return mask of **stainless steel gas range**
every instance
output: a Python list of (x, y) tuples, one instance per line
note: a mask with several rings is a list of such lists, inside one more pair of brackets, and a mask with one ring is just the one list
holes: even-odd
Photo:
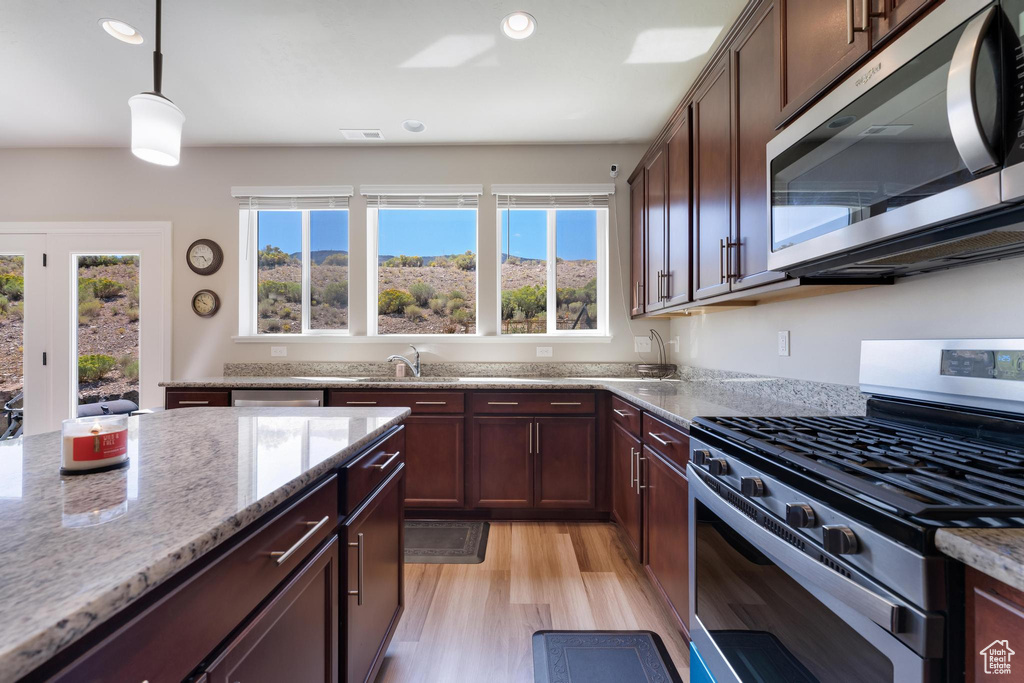
[(691, 429), (691, 460), (689, 464), (691, 683), (775, 682), (955, 682), (963, 680), (963, 566), (938, 552), (932, 538), (939, 527), (1024, 527), (1024, 340), (863, 341), (860, 386), (869, 394), (867, 416), (697, 418)]

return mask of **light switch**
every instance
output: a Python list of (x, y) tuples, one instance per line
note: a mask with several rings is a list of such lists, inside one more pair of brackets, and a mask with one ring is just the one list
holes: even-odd
[(271, 346), (271, 357), (287, 357), (287, 346)]
[(634, 341), (635, 351), (639, 353), (650, 352), (652, 348), (651, 338), (644, 336), (635, 336)]
[(790, 356), (790, 331), (779, 331), (777, 340), (778, 348), (778, 356)]

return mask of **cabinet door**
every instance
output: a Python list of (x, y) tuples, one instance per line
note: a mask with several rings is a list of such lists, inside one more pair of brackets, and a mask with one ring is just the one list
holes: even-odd
[(863, 28), (867, 19), (863, 15), (863, 3), (859, 1), (842, 0), (777, 0), (779, 34), (781, 42), (782, 120), (789, 119), (866, 54), (870, 47), (869, 31), (851, 30)]
[(407, 508), (460, 508), (464, 506), (464, 417), (424, 417), (416, 416), (407, 418), (405, 422), (406, 464), (406, 487), (405, 504)]
[(667, 146), (662, 145), (657, 151), (645, 167), (647, 252), (646, 257), (646, 275), (644, 287), (646, 313), (664, 308), (663, 283), (665, 268), (665, 254), (667, 219), (667, 207), (668, 159)]
[(339, 670), (338, 649), (338, 583), (339, 565), (338, 544), (336, 536), (301, 567), (227, 646), (206, 672), (206, 680), (210, 683), (298, 681), (337, 683)]
[(342, 583), (343, 592), (342, 641), (345, 651), (345, 683), (363, 683), (374, 678), (381, 664), (394, 628), (402, 612), (404, 601), (404, 494), (405, 472), (404, 466), (398, 470), (358, 509), (347, 519), (342, 528), (346, 560)]
[(929, 5), (937, 4), (937, 0), (871, 0), (872, 28), (872, 47), (878, 46), (880, 42), (888, 39), (904, 27), (915, 16)]
[(777, 43), (775, 39), (774, 6), (769, 2), (747, 22), (747, 26), (735, 42), (734, 53), (735, 120), (733, 126), (736, 142), (736, 196), (733, 237), (736, 246), (729, 254), (734, 275), (733, 289), (755, 286), (784, 278), (784, 274), (769, 271), (767, 266), (768, 246), (768, 183), (766, 167), (766, 145), (775, 134), (775, 125), (779, 115), (779, 86), (775, 77), (777, 66)]
[[(965, 601), (966, 613), (966, 683), (980, 683), (993, 680), (1010, 680), (1009, 674), (1020, 667), (1018, 656), (1009, 656), (1009, 667), (996, 666), (994, 659), (999, 657), (1004, 664), (1007, 660), (1006, 650), (1015, 648), (1020, 651), (1019, 643), (1024, 642), (1024, 593), (976, 570), (969, 568), (965, 571), (966, 587)], [(986, 670), (986, 658), (982, 651), (991, 651), (992, 662), (988, 662), (988, 674)], [(1013, 680), (1020, 679), (1018, 674)]]
[(534, 426), (535, 466), (535, 506), (541, 508), (593, 508), (595, 503), (595, 436), (596, 418), (559, 417), (537, 419)]
[(671, 606), (681, 627), (688, 634), (689, 603), (688, 524), (688, 487), (685, 474), (679, 471), (651, 450), (645, 447), (644, 473), (643, 480), (645, 500), (644, 528), (645, 560), (649, 573)]
[(630, 233), (631, 274), (630, 287), (631, 315), (635, 316), (644, 314), (644, 299), (646, 295), (642, 290), (645, 272), (646, 239), (645, 220), (646, 209), (645, 173), (641, 172), (632, 182), (630, 197), (631, 204)]
[(636, 481), (637, 460), (641, 450), (641, 443), (616, 424), (612, 428), (612, 447), (611, 451), (612, 465), (612, 516), (624, 533), (637, 559), (641, 557), (642, 504)]
[(533, 419), (526, 417), (476, 417), (473, 422), (472, 476), (471, 494), (473, 507), (516, 508), (533, 507), (534, 476), (533, 467)]
[(668, 185), (667, 193), (666, 264), (666, 276), (664, 280), (664, 300), (667, 307), (691, 301), (691, 251), (692, 235), (691, 212), (691, 135), (690, 116), (687, 112), (669, 138), (667, 145)]
[(694, 121), (693, 153), (694, 161), (694, 197), (695, 201), (694, 222), (694, 293), (697, 300), (729, 292), (730, 286), (725, 256), (731, 233), (732, 174), (731, 169), (731, 92), (728, 54), (726, 52), (714, 65), (701, 89), (697, 92), (693, 103)]

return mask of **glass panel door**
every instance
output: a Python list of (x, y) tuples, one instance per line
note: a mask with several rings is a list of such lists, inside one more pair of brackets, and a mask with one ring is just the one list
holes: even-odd
[(43, 262), (45, 238), (37, 235), (6, 234), (0, 236), (0, 439), (14, 438), (20, 435), (45, 431), (46, 417), (46, 385), (43, 358), (45, 343), (42, 328), (44, 321), (45, 284)]

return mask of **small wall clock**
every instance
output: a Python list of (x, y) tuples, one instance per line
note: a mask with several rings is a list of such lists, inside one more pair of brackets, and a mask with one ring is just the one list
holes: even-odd
[(191, 305), (195, 314), (201, 317), (208, 318), (216, 314), (220, 307), (220, 303), (218, 295), (210, 289), (203, 289), (195, 293), (192, 299)]
[(222, 248), (215, 242), (208, 239), (199, 239), (192, 243), (187, 249), (187, 261), (190, 268), (196, 273), (202, 275), (210, 275), (219, 270), (224, 260)]

